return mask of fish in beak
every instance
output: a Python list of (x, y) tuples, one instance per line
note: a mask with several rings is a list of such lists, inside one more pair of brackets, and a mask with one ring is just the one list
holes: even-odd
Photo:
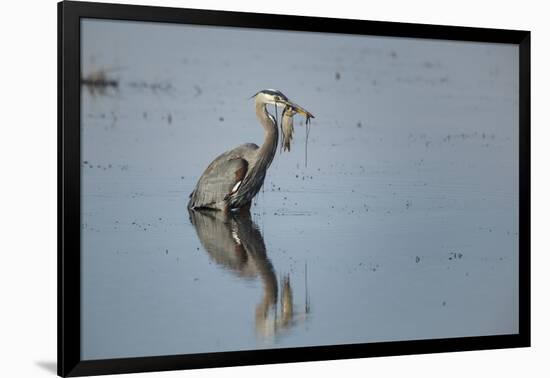
[(282, 114), (281, 128), (282, 134), (282, 140), (281, 147), (282, 151), (290, 151), (291, 142), (293, 138), (294, 127), (293, 122), (293, 118), (295, 114), (300, 114), (306, 117), (306, 126), (308, 126), (311, 118), (314, 118), (313, 114), (306, 110), (302, 107), (288, 100), (284, 102), (285, 107)]
[(295, 109), (287, 105), (283, 111), (282, 116), (281, 126), (282, 136), (281, 151), (290, 151), (291, 143), (293, 136), (294, 129), (293, 122), (293, 117), (296, 113)]
[(285, 101), (282, 102), (288, 107), (292, 108), (295, 112), (296, 113), (300, 114), (306, 117), (306, 122), (309, 122), (309, 119), (314, 118), (315, 118), (313, 114), (306, 110), (304, 108), (289, 100)]

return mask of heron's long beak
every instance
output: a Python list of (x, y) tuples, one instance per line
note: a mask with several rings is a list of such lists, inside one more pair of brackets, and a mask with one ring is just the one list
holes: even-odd
[(296, 110), (296, 113), (301, 114), (305, 116), (309, 119), (310, 118), (315, 118), (313, 114), (306, 110), (302, 107), (290, 101), (284, 101), (285, 105), (289, 106), (294, 109), (295, 112)]

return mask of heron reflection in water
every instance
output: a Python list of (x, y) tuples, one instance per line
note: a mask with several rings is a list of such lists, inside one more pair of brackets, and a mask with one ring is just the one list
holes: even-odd
[(279, 135), (277, 118), (268, 112), (267, 105), (274, 105), (275, 114), (277, 117), (277, 107), (282, 106), (285, 110), (287, 124), (283, 126), (283, 147), (289, 150), (292, 137), (292, 118), (296, 113), (306, 116), (306, 126), (314, 116), (303, 108), (289, 100), (284, 94), (277, 90), (263, 90), (254, 95), (256, 115), (265, 131), (264, 141), (261, 147), (253, 143), (246, 143), (222, 154), (213, 160), (203, 173), (191, 194), (188, 204), (188, 209), (209, 209), (226, 211), (238, 209), (250, 210), (251, 202), (263, 185), (267, 170), (271, 164), (276, 152)]
[(289, 274), (283, 276), (281, 286), (280, 303), (278, 303), (279, 290), (277, 276), (272, 264), (267, 254), (262, 234), (251, 218), (249, 212), (227, 213), (216, 211), (197, 211), (189, 210), (190, 219), (195, 228), (202, 245), (213, 261), (242, 278), (253, 278), (257, 277), (262, 281), (263, 287), (262, 297), (255, 310), (255, 325), (257, 335), (266, 339), (270, 339), (282, 331), (302, 322), (306, 319), (309, 312), (309, 299), (307, 293), (307, 280), (306, 283), (306, 300), (304, 313), (295, 311), (295, 304), (293, 300), (293, 291)]

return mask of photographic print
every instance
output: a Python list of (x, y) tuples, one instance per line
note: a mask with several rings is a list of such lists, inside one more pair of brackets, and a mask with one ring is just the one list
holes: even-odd
[(530, 31), (491, 29), (65, 1), (58, 4), (58, 375), (77, 376), (521, 347), (530, 346)]
[(517, 44), (459, 41), (82, 18), (80, 22), (81, 274), (81, 360), (106, 359), (517, 334), (519, 330), (519, 127), (519, 49)]

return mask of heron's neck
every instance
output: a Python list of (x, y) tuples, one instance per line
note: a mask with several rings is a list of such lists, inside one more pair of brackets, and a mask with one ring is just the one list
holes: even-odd
[(264, 142), (258, 151), (258, 157), (259, 155), (258, 163), (266, 166), (270, 165), (276, 152), (278, 140), (278, 127), (269, 116), (267, 109), (265, 104), (260, 103), (256, 103), (256, 114), (265, 131)]

